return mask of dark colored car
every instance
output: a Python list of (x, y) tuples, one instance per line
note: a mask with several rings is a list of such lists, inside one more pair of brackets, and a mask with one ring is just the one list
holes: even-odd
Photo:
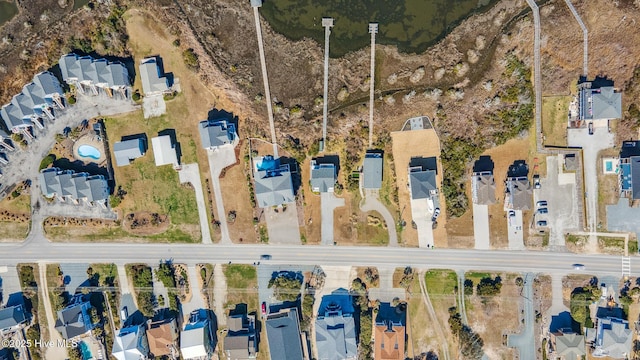
[(540, 208), (539, 210), (538, 208), (538, 213), (541, 214), (546, 214), (548, 213), (548, 209), (546, 208)]
[(588, 127), (588, 129), (589, 135), (593, 135), (594, 133), (594, 129), (593, 122), (589, 122)]
[(260, 256), (260, 259), (263, 260), (269, 260), (271, 259), (271, 255), (267, 254), (264, 254)]
[(541, 220), (542, 221), (538, 221), (537, 224), (538, 227), (546, 227), (547, 225), (547, 221)]

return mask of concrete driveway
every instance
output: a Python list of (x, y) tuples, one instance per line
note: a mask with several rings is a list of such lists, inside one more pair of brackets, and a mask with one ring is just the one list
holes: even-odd
[(490, 249), (490, 239), (489, 218), (489, 214), (488, 205), (480, 205), (474, 203), (473, 206), (474, 238), (475, 240), (475, 249), (482, 250), (486, 250)]
[(298, 245), (301, 243), (297, 211), (295, 204), (289, 204), (286, 209), (282, 208), (274, 209), (270, 207), (264, 209), (264, 215), (266, 220), (269, 239), (269, 243), (274, 244), (283, 244)]
[(629, 200), (626, 198), (620, 198), (617, 204), (613, 205), (606, 205), (607, 221), (607, 230), (611, 231), (630, 232), (635, 233), (637, 238), (640, 238), (640, 220), (640, 208), (631, 208), (629, 205)]
[(131, 291), (131, 288), (126, 274), (126, 270), (124, 264), (117, 265), (118, 277), (121, 293), (120, 309), (127, 307), (128, 313), (130, 316), (137, 310), (137, 306), (135, 300)]
[(345, 205), (345, 200), (342, 198), (338, 198), (332, 193), (321, 193), (321, 241), (322, 245), (334, 245), (334, 209)]
[(395, 222), (391, 214), (388, 210), (379, 200), (377, 191), (371, 191), (365, 190), (366, 194), (364, 198), (360, 204), (360, 208), (363, 212), (374, 211), (378, 212), (383, 218), (387, 226), (389, 237), (389, 242), (388, 246), (398, 246), (396, 227)]
[(156, 94), (152, 95), (144, 96), (142, 100), (142, 104), (144, 117), (146, 119), (153, 117), (158, 117), (166, 113), (166, 104), (164, 98), (162, 94)]
[[(20, 281), (17, 269), (15, 266), (6, 266), (6, 272), (0, 272), (0, 307), (5, 306), (10, 296), (13, 294), (22, 292)], [(3, 267), (0, 271), (4, 271)]]
[[(508, 234), (509, 250), (524, 250), (525, 248), (523, 238), (524, 231), (523, 230), (523, 215), (522, 210), (515, 210), (515, 218), (511, 224), (508, 224)], [(507, 221), (509, 221), (508, 216), (507, 212)]]
[(88, 280), (87, 270), (90, 265), (87, 263), (60, 263), (60, 269), (63, 273), (63, 277), (66, 285), (65, 288), (70, 295), (75, 295), (77, 288)]
[[(194, 310), (208, 308), (205, 304), (204, 299), (202, 295), (202, 290), (200, 285), (200, 281), (201, 277), (197, 270), (195, 265), (189, 265), (188, 268), (188, 275), (189, 285), (191, 297), (190, 301), (181, 304), (182, 309), (183, 317), (186, 321), (188, 318), (190, 313)], [(218, 318), (224, 315), (222, 314), (218, 314)]]
[(519, 355), (518, 360), (535, 360), (536, 358), (534, 331), (534, 321), (535, 323), (533, 304), (533, 284), (534, 274), (528, 272), (524, 277), (524, 281), (525, 281), (522, 294), (522, 298), (524, 309), (524, 327), (520, 334), (508, 336), (508, 346), (518, 348)]
[[(553, 248), (563, 248), (565, 245), (565, 233), (578, 230), (578, 216), (577, 211), (579, 198), (576, 192), (576, 184), (575, 173), (563, 173), (563, 160), (558, 156), (547, 156), (547, 174), (546, 178), (541, 179), (541, 189), (534, 189), (534, 206), (539, 201), (547, 201), (548, 214), (535, 214), (535, 222), (542, 220), (547, 221), (550, 233), (549, 242), (549, 246)], [(538, 208), (536, 205), (536, 212)]]
[(433, 224), (431, 220), (431, 214), (428, 209), (427, 199), (419, 199), (417, 200), (411, 199), (410, 202), (411, 207), (412, 219), (416, 226), (418, 235), (419, 245), (420, 248), (434, 247)]
[[(609, 148), (614, 145), (614, 134), (608, 132), (607, 127), (595, 127), (593, 136), (588, 134), (588, 129), (568, 129), (568, 146), (583, 147), (583, 161), (584, 167), (585, 189), (587, 224), (586, 222), (587, 231), (593, 232), (597, 231), (598, 219), (597, 220), (598, 196), (597, 164), (598, 151)], [(597, 237), (594, 235), (589, 238), (589, 245), (594, 248), (597, 247)]]
[(200, 176), (199, 167), (197, 163), (189, 164), (182, 165), (182, 169), (178, 172), (180, 181), (180, 183), (191, 183), (195, 191), (197, 205), (202, 238), (202, 243), (211, 244), (212, 242), (207, 214), (207, 206), (205, 200)]
[(229, 244), (232, 243), (229, 233), (226, 213), (224, 207), (219, 179), (222, 170), (227, 167), (233, 165), (236, 161), (234, 146), (229, 144), (218, 148), (215, 150), (208, 150), (208, 158), (213, 191), (217, 214), (217, 218), (220, 222), (221, 238), (221, 243)]

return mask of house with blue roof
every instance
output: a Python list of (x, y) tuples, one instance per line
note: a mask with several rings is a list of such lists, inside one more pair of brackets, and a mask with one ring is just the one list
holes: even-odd
[(621, 148), (618, 174), (619, 178), (620, 196), (635, 200), (640, 199), (640, 141), (624, 141)]

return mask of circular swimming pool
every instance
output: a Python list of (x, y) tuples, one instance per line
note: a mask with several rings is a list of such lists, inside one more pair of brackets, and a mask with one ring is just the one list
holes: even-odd
[(100, 151), (95, 147), (94, 146), (86, 145), (80, 145), (77, 150), (80, 157), (89, 158), (95, 159), (96, 160), (100, 159), (101, 155)]

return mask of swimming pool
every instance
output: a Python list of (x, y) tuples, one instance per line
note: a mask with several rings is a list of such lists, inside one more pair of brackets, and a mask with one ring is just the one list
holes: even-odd
[(80, 344), (79, 344), (82, 355), (83, 360), (89, 360), (93, 359), (93, 357), (89, 348), (87, 344), (83, 341), (81, 341)]
[(86, 158), (98, 159), (102, 156), (101, 155), (100, 151), (96, 148), (92, 146), (88, 145), (82, 145), (78, 147), (78, 152), (79, 156)]

